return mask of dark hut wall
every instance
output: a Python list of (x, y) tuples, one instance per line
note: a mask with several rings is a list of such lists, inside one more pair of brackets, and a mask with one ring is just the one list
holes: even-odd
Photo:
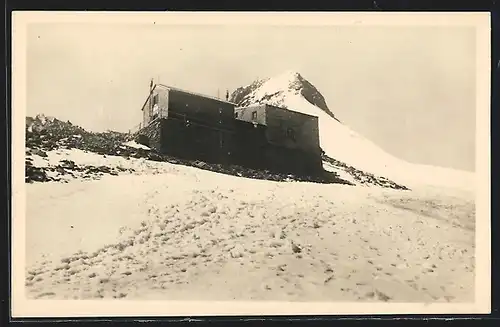
[(230, 103), (185, 92), (180, 91), (170, 88), (168, 96), (168, 115), (174, 117), (196, 120), (210, 126), (219, 126), (219, 128), (231, 129), (234, 118), (234, 105)]
[(265, 156), (268, 168), (275, 171), (302, 174), (316, 174), (322, 171), (322, 164), (321, 157), (317, 155), (297, 149), (291, 149), (270, 144), (264, 148), (263, 155)]
[(211, 162), (220, 163), (229, 163), (231, 154), (233, 137), (232, 136), (232, 131), (219, 129), (194, 122), (185, 122), (182, 120), (174, 119), (170, 115), (168, 119), (162, 119), (161, 132), (161, 152), (182, 158), (195, 159)]
[(268, 168), (269, 164), (264, 154), (265, 153), (265, 149), (268, 144), (266, 137), (266, 126), (239, 120), (235, 120), (234, 125), (234, 130), (231, 157), (232, 162), (236, 164), (253, 168), (257, 168), (261, 169)]
[(233, 163), (248, 167), (260, 169), (266, 169), (275, 171), (302, 174), (316, 174), (322, 170), (322, 163), (320, 155), (316, 153), (307, 152), (297, 148), (290, 149), (279, 145), (273, 145), (268, 142), (267, 135), (269, 127), (267, 126), (239, 120), (235, 120), (235, 130), (233, 142), (233, 147), (231, 159)]
[(228, 163), (231, 154), (233, 137), (234, 105), (230, 103), (225, 102), (195, 94), (174, 89), (169, 89), (168, 94), (168, 118), (164, 123), (162, 129), (162, 151), (181, 157), (204, 160), (209, 162)]
[(297, 149), (304, 152), (320, 155), (318, 119), (317, 117), (302, 114), (285, 109), (272, 106), (266, 106), (267, 138), (270, 144), (285, 147), (289, 149)]
[(166, 154), (181, 158), (205, 161), (219, 163), (230, 163), (231, 152), (233, 149), (233, 138), (232, 131), (223, 131), (201, 125), (190, 123), (187, 124), (179, 120), (167, 118), (161, 118), (153, 121), (139, 132), (136, 140), (140, 143), (155, 149), (160, 152)]

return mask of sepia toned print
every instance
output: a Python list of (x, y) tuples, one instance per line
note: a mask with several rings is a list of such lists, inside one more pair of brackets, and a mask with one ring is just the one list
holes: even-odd
[[(335, 25), (313, 23), (322, 15), (303, 14), (302, 24), (286, 24), (285, 16), (277, 14), (275, 20), (254, 14), (243, 15), (247, 20), (231, 21), (237, 16), (205, 14), (205, 26), (194, 17), (174, 24), (172, 14), (154, 15), (135, 13), (135, 19), (93, 19), (91, 14), (76, 14), (73, 23), (43, 15), (24, 25), (23, 63), (26, 74), (21, 113), (16, 119), (16, 158), (25, 164), (23, 169), (16, 168), (17, 203), (24, 208), (13, 217), (15, 250), (13, 290), (20, 314), (40, 316), (42, 307), (56, 315), (127, 315), (286, 314), (473, 312), (489, 310), (489, 220), (488, 153), (476, 144), (487, 144), (477, 126), (488, 121), (484, 78), (478, 72), (485, 57), (476, 47), (485, 39), (478, 24), (483, 16), (448, 15), (441, 25), (424, 20), (405, 26), (395, 18), (394, 26), (377, 24), (376, 15), (363, 15), (371, 24), (340, 14)], [(90, 305), (57, 313), (56, 300), (71, 306)]]

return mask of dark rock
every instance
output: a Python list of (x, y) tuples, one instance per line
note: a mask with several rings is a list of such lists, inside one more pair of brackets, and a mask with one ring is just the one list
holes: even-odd
[(32, 151), (32, 154), (37, 155), (41, 157), (48, 157), (48, 156), (45, 151), (43, 151), (39, 149), (36, 149)]
[(323, 161), (327, 162), (332, 165), (345, 171), (351, 175), (354, 179), (356, 181), (361, 184), (369, 184), (387, 188), (402, 190), (409, 190), (406, 186), (398, 184), (384, 177), (380, 177), (369, 173), (364, 172), (337, 160), (326, 155), (322, 155)]
[(62, 167), (71, 169), (76, 167), (76, 163), (75, 165), (74, 161), (68, 160), (61, 160), (60, 162), (62, 163), (61, 166)]
[(34, 182), (32, 181), (42, 182), (49, 181), (49, 178), (44, 170), (40, 168), (31, 166), (26, 166), (25, 171), (25, 181), (28, 182)]
[(301, 253), (302, 251), (302, 250), (299, 246), (292, 242), (291, 247), (292, 245), (292, 251), (295, 253)]

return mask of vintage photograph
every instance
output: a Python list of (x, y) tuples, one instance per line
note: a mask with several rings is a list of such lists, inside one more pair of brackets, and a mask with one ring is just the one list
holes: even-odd
[(379, 304), (470, 305), (489, 298), (489, 288), (479, 292), (478, 281), (489, 282), (489, 217), (483, 201), (482, 218), (477, 198), (489, 202), (489, 181), (478, 178), (488, 176), (489, 153), (478, 148), (478, 123), (488, 124), (489, 86), (478, 75), (480, 63), (489, 57), (489, 47), (478, 51), (480, 22), (488, 29), (489, 15), (452, 15), (411, 24), (381, 16), (378, 24), (362, 13), (350, 16), (307, 13), (302, 16), (247, 14), (194, 14), (175, 20), (175, 14), (127, 13), (132, 16), (75, 13), (34, 15), (39, 18), (22, 25), (15, 65), (23, 65), (13, 89), (22, 98), (16, 107), (19, 157), (16, 166), (24, 211), (13, 217), (16, 273), (19, 294), (34, 307), (49, 300), (66, 300), (78, 306), (79, 300), (107, 303), (156, 303), (166, 301), (189, 301), (212, 303), (280, 303), (284, 306), (302, 303), (324, 303), (334, 310), (337, 304), (373, 306)]

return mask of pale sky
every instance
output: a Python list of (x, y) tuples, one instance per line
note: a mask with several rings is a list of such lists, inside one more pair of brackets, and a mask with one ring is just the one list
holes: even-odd
[(272, 26), (225, 26), (121, 25), (56, 23), (30, 25), (28, 29), (27, 58), (27, 116), (41, 113), (70, 121), (87, 129), (96, 131), (107, 130), (126, 131), (141, 121), (141, 107), (147, 95), (150, 78), (158, 78), (163, 83), (214, 96), (219, 88), (222, 97), (226, 88), (230, 90), (249, 84), (258, 77), (269, 77), (290, 69), (298, 71), (323, 93), (329, 107), (340, 120), (393, 155), (412, 162), (470, 170), (474, 170), (475, 152), (475, 77), (475, 29), (462, 27)]

